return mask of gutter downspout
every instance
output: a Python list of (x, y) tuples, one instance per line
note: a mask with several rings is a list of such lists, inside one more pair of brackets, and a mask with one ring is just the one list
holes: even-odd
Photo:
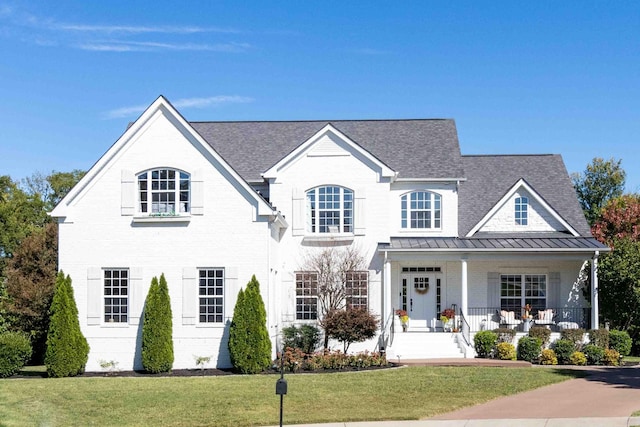
[(591, 302), (592, 306), (591, 315), (591, 329), (599, 329), (599, 304), (598, 300), (599, 296), (598, 271), (598, 265), (599, 251), (595, 251), (592, 261), (591, 266)]

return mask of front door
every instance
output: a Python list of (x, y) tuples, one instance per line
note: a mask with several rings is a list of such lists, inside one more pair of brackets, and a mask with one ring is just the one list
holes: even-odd
[(436, 294), (440, 279), (434, 274), (421, 273), (416, 273), (402, 275), (402, 291), (401, 289), (402, 306), (405, 307), (410, 319), (410, 330), (428, 330), (436, 316)]

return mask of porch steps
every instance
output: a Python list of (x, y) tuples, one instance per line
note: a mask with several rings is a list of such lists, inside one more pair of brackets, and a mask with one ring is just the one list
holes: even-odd
[(464, 358), (464, 354), (456, 342), (456, 334), (439, 332), (407, 332), (405, 333), (396, 333), (392, 343), (387, 349), (387, 358), (389, 361), (408, 360), (421, 359)]

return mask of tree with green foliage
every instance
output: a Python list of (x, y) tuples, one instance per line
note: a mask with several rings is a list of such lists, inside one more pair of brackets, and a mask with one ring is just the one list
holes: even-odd
[(260, 293), (259, 284), (254, 274), (244, 290), (239, 291), (230, 328), (229, 347), (231, 361), (235, 369), (241, 373), (250, 374), (258, 373), (269, 367), (271, 360), (271, 343), (266, 324), (266, 312), (263, 300)]
[(11, 329), (23, 332), (30, 337), (33, 348), (33, 361), (40, 364), (43, 360), (49, 323), (49, 311), (55, 286), (57, 267), (57, 223), (48, 223), (44, 228), (35, 231), (21, 241), (8, 262), (6, 272), (6, 300), (2, 304), (5, 314), (11, 321)]
[(31, 357), (32, 349), (29, 338), (21, 332), (0, 332), (0, 378), (5, 378), (16, 374), (25, 364)]
[(47, 368), (47, 372), (50, 377), (59, 377), (74, 376), (83, 372), (88, 359), (89, 347), (87, 341), (81, 331), (79, 323), (78, 314), (72, 287), (71, 278), (60, 271), (57, 276), (53, 298), (50, 311), (51, 315), (47, 337), (45, 359), (45, 364)]
[(343, 343), (343, 352), (347, 353), (350, 344), (356, 342), (361, 342), (374, 337), (378, 328), (378, 319), (366, 309), (360, 308), (348, 308), (345, 310), (334, 310), (328, 313), (323, 320), (323, 325), (328, 336)]
[(78, 182), (87, 172), (76, 169), (70, 172), (62, 172), (52, 171), (47, 177), (38, 172), (34, 173), (31, 177), (27, 177), (22, 181), (21, 186), (27, 194), (33, 195), (37, 195), (44, 203), (47, 211), (51, 211)]
[(164, 274), (161, 274), (159, 282), (157, 277), (153, 277), (145, 302), (143, 318), (142, 341), (141, 357), (142, 355), (142, 364), (145, 371), (153, 373), (168, 372), (173, 368), (174, 356), (172, 333), (172, 313), (168, 287)]
[(634, 241), (640, 241), (640, 195), (634, 194), (626, 194), (611, 200), (601, 209), (599, 218), (595, 222), (592, 227), (592, 233), (596, 239), (605, 244), (610, 244), (613, 239), (629, 238)]
[(589, 224), (593, 225), (600, 215), (600, 211), (605, 205), (609, 201), (623, 194), (624, 187), (625, 183), (626, 173), (621, 166), (621, 160), (610, 159), (594, 158), (583, 173), (575, 173), (571, 176), (578, 198)]

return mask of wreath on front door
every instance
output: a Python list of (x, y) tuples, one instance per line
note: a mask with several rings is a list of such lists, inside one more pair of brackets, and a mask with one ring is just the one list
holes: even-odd
[(415, 292), (421, 295), (423, 295), (427, 293), (429, 289), (429, 284), (424, 284), (424, 287), (420, 287), (420, 286), (417, 282), (416, 284), (415, 282), (414, 287)]

